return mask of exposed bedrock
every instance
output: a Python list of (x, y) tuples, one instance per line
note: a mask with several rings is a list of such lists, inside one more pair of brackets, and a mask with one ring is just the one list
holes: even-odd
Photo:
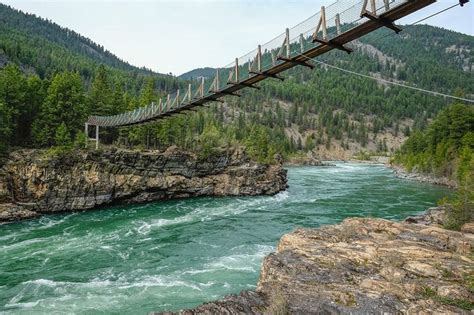
[(382, 219), (360, 218), (345, 219), (341, 224), (312, 229), (299, 229), (282, 237), (276, 252), (269, 255), (264, 259), (256, 291), (246, 291), (238, 295), (229, 296), (219, 301), (204, 304), (194, 309), (181, 311), (180, 314), (239, 314), (243, 313), (264, 314), (426, 314), (470, 314), (474, 301), (474, 262), (473, 258), (474, 238), (472, 223), (466, 224), (462, 232), (447, 231), (438, 225), (443, 218), (442, 211), (432, 209), (424, 216), (412, 217), (404, 222), (394, 222)]
[(7, 162), (0, 170), (0, 221), (14, 220), (36, 216), (40, 214), (68, 211), (85, 210), (118, 203), (140, 203), (161, 200), (202, 196), (236, 196), (269, 195), (275, 194), (287, 188), (287, 179), (286, 172), (279, 162), (275, 165), (264, 165), (253, 162), (247, 157), (242, 149), (220, 152), (204, 158), (171, 147), (165, 152), (110, 151), (88, 152), (81, 151), (58, 158), (45, 157), (44, 151), (22, 150), (11, 153)]

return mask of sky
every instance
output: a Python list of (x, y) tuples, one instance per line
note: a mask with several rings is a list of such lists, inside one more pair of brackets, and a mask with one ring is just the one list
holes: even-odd
[[(86, 0), (53, 0), (0, 0), (3, 3), (25, 12), (32, 13), (51, 20), (62, 26), (69, 28), (93, 40), (124, 60), (136, 66), (144, 66), (158, 72), (178, 75), (196, 68), (209, 66), (220, 67), (230, 63), (235, 57), (241, 56), (283, 32), (286, 27), (292, 27), (317, 12), (321, 6), (330, 4), (335, 0), (168, 0), (130, 0), (122, 1), (102, 0), (98, 1)], [(474, 1), (472, 0), (462, 8), (458, 6), (424, 22), (474, 36)], [(438, 2), (414, 14), (399, 21), (398, 24), (409, 24), (459, 2), (455, 0), (439, 0)]]

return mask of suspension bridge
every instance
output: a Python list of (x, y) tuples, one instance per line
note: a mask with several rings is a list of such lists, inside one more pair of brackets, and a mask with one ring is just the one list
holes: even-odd
[[(398, 20), (436, 2), (436, 0), (339, 0), (329, 6), (321, 7), (320, 11), (309, 18), (263, 45), (259, 45), (256, 49), (239, 58), (223, 68), (217, 68), (214, 78), (206, 78), (202, 77), (189, 83), (187, 89), (171, 94), (155, 103), (127, 112), (111, 116), (90, 116), (85, 124), (85, 131), (88, 139), (96, 142), (96, 149), (99, 143), (99, 127), (120, 127), (146, 124), (191, 110), (211, 102), (224, 102), (220, 99), (226, 96), (239, 96), (238, 91), (247, 88), (260, 89), (257, 84), (266, 79), (285, 80), (279, 74), (296, 66), (303, 66), (313, 69), (312, 59), (335, 49), (352, 53), (352, 49), (347, 46), (348, 43), (380, 28), (385, 27), (398, 33), (403, 30), (393, 23)], [(95, 138), (89, 139), (89, 126), (95, 126)], [(462, 6), (470, 0), (460, 0)]]

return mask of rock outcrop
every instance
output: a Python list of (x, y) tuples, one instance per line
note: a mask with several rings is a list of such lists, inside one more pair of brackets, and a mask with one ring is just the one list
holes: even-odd
[(437, 225), (443, 216), (441, 210), (429, 210), (427, 217), (413, 217), (404, 222), (396, 222), (380, 219), (358, 218), (346, 219), (341, 224), (313, 229), (299, 229), (282, 237), (276, 252), (265, 257), (256, 291), (227, 297), (222, 300), (205, 304), (194, 309), (178, 312), (182, 314), (211, 314), (215, 313), (236, 314), (246, 313), (261, 314), (394, 314), (402, 313), (411, 314), (470, 314), (474, 304), (474, 234), (446, 230)]
[(395, 165), (389, 165), (393, 170), (396, 177), (409, 180), (436, 185), (446, 186), (452, 188), (457, 188), (458, 186), (457, 181), (453, 180), (446, 177), (435, 177), (429, 174), (420, 173), (415, 170), (409, 172), (401, 166)]
[(272, 195), (287, 188), (286, 172), (279, 162), (275, 165), (262, 165), (251, 161), (242, 150), (224, 151), (205, 158), (200, 158), (191, 153), (181, 151), (175, 148), (170, 148), (165, 152), (107, 151), (103, 152), (83, 151), (57, 158), (45, 157), (44, 151), (24, 150), (13, 152), (6, 163), (0, 170), (0, 221), (14, 220), (32, 217), (46, 213), (92, 209), (117, 203), (138, 203), (179, 198), (205, 196)]

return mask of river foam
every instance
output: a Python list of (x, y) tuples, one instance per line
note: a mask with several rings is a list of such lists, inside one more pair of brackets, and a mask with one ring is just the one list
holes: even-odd
[(151, 311), (175, 310), (192, 307), (203, 302), (255, 287), (263, 258), (275, 250), (281, 235), (299, 227), (316, 227), (339, 222), (349, 216), (377, 216), (397, 220), (424, 210), (435, 203), (446, 192), (443, 188), (402, 181), (393, 177), (392, 171), (379, 166), (344, 164), (337, 163), (336, 167), (298, 167), (289, 169), (289, 189), (274, 196), (222, 198), (201, 198), (161, 202), (65, 215), (44, 216), (40, 219), (0, 226), (0, 313), (41, 314), (100, 313), (145, 314)]

